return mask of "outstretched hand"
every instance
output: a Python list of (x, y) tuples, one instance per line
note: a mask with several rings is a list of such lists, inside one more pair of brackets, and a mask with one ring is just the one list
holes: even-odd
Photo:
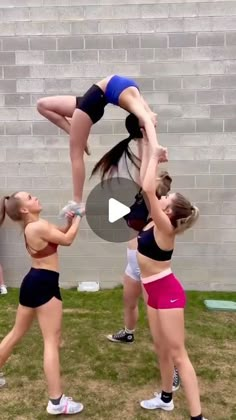
[(85, 214), (85, 207), (80, 207), (79, 210), (79, 214), (76, 214), (76, 212), (70, 211), (67, 212), (65, 216), (66, 216), (67, 222), (70, 227), (72, 223), (73, 224), (76, 220), (77, 216), (83, 217)]
[(158, 147), (154, 150), (152, 151), (152, 155), (156, 157), (158, 161), (158, 163), (161, 163), (168, 162), (168, 152), (167, 148), (164, 147), (160, 145), (158, 145)]
[(72, 211), (68, 211), (65, 215), (66, 219), (68, 224), (71, 225), (73, 220), (75, 217), (75, 213)]

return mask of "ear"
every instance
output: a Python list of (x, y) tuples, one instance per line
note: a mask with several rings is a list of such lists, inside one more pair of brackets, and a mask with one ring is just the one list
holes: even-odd
[(168, 206), (165, 210), (165, 212), (168, 216), (169, 215), (172, 213), (172, 209), (169, 207)]
[(29, 213), (28, 209), (24, 208), (21, 208), (20, 211), (20, 213), (24, 214), (28, 214)]

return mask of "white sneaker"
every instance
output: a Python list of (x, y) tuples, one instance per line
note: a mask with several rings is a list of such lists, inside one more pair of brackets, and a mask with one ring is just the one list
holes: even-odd
[(8, 293), (7, 288), (5, 285), (1, 285), (3, 286), (0, 286), (0, 294), (4, 294), (3, 295)]
[(49, 400), (47, 407), (47, 412), (52, 415), (67, 414), (74, 414), (79, 413), (84, 409), (83, 404), (82, 404), (78, 402), (74, 402), (72, 398), (63, 395), (60, 400), (60, 404), (56, 405), (52, 404), (53, 403)]
[(167, 411), (172, 411), (174, 408), (174, 404), (172, 399), (171, 402), (167, 403), (161, 400), (161, 393), (160, 393), (155, 396), (157, 397), (147, 400), (142, 400), (140, 404), (142, 408), (150, 410), (161, 409)]
[(4, 387), (6, 385), (6, 381), (2, 372), (0, 374), (0, 388)]
[(60, 211), (59, 216), (61, 218), (65, 217), (66, 213), (70, 211), (75, 212), (73, 213), (77, 214), (77, 211), (79, 215), (83, 214), (85, 205), (83, 204), (85, 203), (78, 203), (72, 200), (67, 202), (69, 203), (65, 206), (64, 206), (62, 210)]

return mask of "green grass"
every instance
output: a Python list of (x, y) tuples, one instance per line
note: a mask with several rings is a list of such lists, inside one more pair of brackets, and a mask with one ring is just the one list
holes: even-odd
[[(182, 389), (175, 396), (175, 410), (171, 413), (143, 411), (139, 406), (139, 400), (152, 396), (153, 391), (158, 390), (160, 385), (160, 377), (147, 323), (144, 305), (140, 303), (140, 317), (136, 333), (136, 342), (132, 345), (128, 346), (111, 343), (106, 340), (105, 335), (114, 332), (122, 326), (122, 289), (118, 288), (113, 290), (103, 291), (92, 294), (85, 294), (74, 291), (62, 291), (64, 303), (63, 337), (66, 345), (61, 352), (61, 363), (65, 393), (82, 401), (85, 406), (84, 412), (72, 418), (91, 420), (120, 420), (124, 417), (128, 420), (167, 419), (180, 420), (189, 419), (186, 403)], [(236, 384), (236, 313), (209, 312), (204, 308), (203, 301), (210, 298), (227, 300), (236, 300), (236, 293), (204, 292), (189, 292), (186, 313), (187, 347), (199, 378), (204, 414), (212, 420), (236, 420), (236, 398), (235, 394)], [(51, 418), (45, 412), (47, 401), (47, 391), (42, 368), (43, 342), (36, 324), (17, 348), (4, 368), (9, 386), (0, 390), (1, 406), (1, 420), (43, 420)], [(19, 292), (15, 289), (10, 289), (8, 295), (0, 297), (0, 312), (1, 338), (5, 335), (13, 325)]]

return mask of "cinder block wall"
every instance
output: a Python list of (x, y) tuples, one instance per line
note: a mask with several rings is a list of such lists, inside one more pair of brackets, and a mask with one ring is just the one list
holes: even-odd
[[(62, 203), (71, 198), (71, 174), (68, 149), (68, 138), (54, 126), (41, 118), (36, 110), (36, 101), (40, 96), (60, 94), (82, 94), (94, 81), (113, 73), (123, 74), (135, 78), (139, 83), (146, 99), (159, 116), (160, 142), (169, 148), (169, 169), (174, 178), (174, 188), (183, 192), (198, 204), (201, 210), (201, 218), (196, 228), (178, 239), (173, 266), (187, 288), (236, 290), (235, 274), (236, 266), (236, 42), (236, 1), (129, 0), (125, 2), (117, 0), (0, 0), (0, 194), (9, 193), (18, 190), (28, 190), (38, 195), (44, 205), (44, 216), (55, 220)], [(110, 287), (118, 283), (125, 265), (125, 244), (112, 244), (101, 241), (88, 228), (84, 220), (77, 242), (72, 247), (61, 250), (62, 286), (75, 286), (79, 280), (100, 280), (103, 287)], [(29, 259), (24, 249), (22, 234), (13, 224), (7, 223), (0, 231), (0, 260), (4, 268), (6, 280), (9, 285), (18, 285), (29, 264)], [(90, 140), (93, 155), (87, 161), (87, 175), (96, 160), (113, 144), (124, 137), (124, 112), (110, 106), (106, 112), (104, 119), (94, 127)], [(94, 184), (86, 181), (86, 194)]]

